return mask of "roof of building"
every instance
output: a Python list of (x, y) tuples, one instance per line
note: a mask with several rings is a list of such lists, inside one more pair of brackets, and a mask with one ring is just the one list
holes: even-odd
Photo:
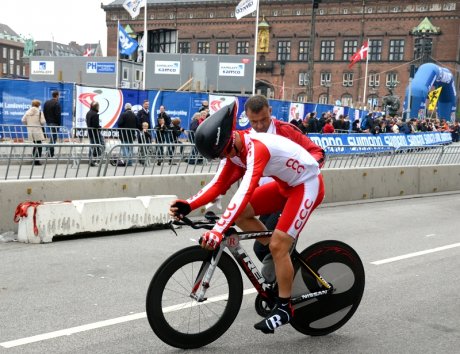
[(23, 39), (14, 31), (7, 25), (3, 24), (0, 23), (0, 39), (9, 40), (17, 42), (23, 42)]

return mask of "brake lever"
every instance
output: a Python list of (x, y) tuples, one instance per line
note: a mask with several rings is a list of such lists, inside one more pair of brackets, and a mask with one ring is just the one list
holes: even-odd
[(168, 226), (168, 228), (172, 230), (175, 235), (178, 236), (177, 232), (175, 230), (173, 221), (171, 221), (173, 220), (169, 221)]

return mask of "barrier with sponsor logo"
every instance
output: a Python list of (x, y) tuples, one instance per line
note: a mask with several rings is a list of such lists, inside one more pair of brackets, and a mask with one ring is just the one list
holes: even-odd
[[(444, 144), (448, 144), (452, 142), (451, 134), (447, 132), (425, 132), (427, 133), (405, 134), (381, 134), (377, 135), (357, 133), (347, 134), (308, 134), (309, 138), (314, 142), (324, 148), (328, 147), (337, 146), (335, 149), (328, 149), (328, 153), (335, 154), (355, 152), (358, 145), (360, 152), (371, 152), (386, 151), (385, 147), (391, 147), (395, 148), (407, 146), (424, 146)], [(369, 149), (365, 148), (369, 145)]]

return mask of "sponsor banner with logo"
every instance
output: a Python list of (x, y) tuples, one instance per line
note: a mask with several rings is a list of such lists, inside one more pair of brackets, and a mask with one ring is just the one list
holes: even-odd
[(44, 102), (52, 97), (52, 92), (56, 90), (60, 92), (60, 96), (59, 101), (61, 105), (62, 117), (62, 124), (70, 129), (72, 127), (73, 107), (73, 84), (56, 83), (46, 82), (35, 82), (24, 80), (9, 80), (5, 79), (0, 81), (0, 124), (11, 125), (23, 125), (21, 120), (25, 113), (30, 108), (32, 99), (37, 99), (41, 101), (41, 108), (43, 110)]
[(31, 61), (30, 68), (30, 74), (33, 75), (54, 75), (55, 72), (54, 67), (54, 61), (46, 61), (42, 60), (44, 61)]
[(154, 73), (156, 74), (160, 74), (179, 75), (180, 73), (180, 61), (157, 61), (159, 60), (155, 61), (154, 69)]
[[(314, 142), (324, 148), (328, 148), (326, 153), (337, 154), (345, 153), (370, 152), (375, 152), (387, 150), (385, 148), (379, 149), (379, 147), (387, 147), (396, 148), (406, 146), (419, 146), (445, 144), (452, 142), (451, 133), (433, 132), (425, 132), (427, 133), (405, 134), (398, 134), (388, 133), (376, 135), (359, 133), (345, 134), (308, 134), (308, 137)], [(337, 148), (330, 148), (335, 146)]]
[(229, 76), (244, 77), (245, 73), (245, 64), (243, 63), (225, 63), (221, 62), (220, 64), (219, 62), (219, 76)]
[(115, 62), (87, 62), (86, 65), (86, 73), (91, 74), (109, 73), (110, 74), (115, 73), (116, 67), (116, 66)]

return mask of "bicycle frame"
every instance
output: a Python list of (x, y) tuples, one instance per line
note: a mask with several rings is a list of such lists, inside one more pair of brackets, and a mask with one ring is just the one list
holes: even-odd
[[(240, 267), (249, 279), (259, 294), (266, 299), (273, 299), (274, 295), (273, 288), (273, 284), (266, 282), (260, 271), (240, 244), (241, 241), (251, 240), (266, 237), (272, 236), (272, 231), (252, 232), (237, 232), (233, 228), (228, 231), (228, 236), (224, 237), (219, 248), (212, 252), (208, 260), (202, 264), (191, 293), (190, 296), (199, 302), (205, 301), (206, 290), (209, 286), (212, 277), (223, 251), (227, 248)], [(300, 255), (295, 248), (295, 242), (291, 252), (292, 261), (298, 259), (301, 265), (305, 269), (322, 285), (324, 289), (313, 293), (308, 293), (297, 296), (291, 299), (292, 305), (298, 305), (309, 300), (333, 293), (333, 288), (328, 282), (315, 272), (301, 259)]]

